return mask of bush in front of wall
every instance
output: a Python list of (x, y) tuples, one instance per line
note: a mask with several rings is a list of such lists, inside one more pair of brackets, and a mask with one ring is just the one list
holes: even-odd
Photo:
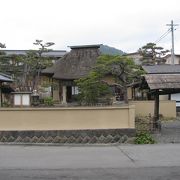
[(51, 97), (46, 97), (43, 99), (44, 105), (49, 106), (53, 106), (54, 104), (53, 98)]
[(2, 103), (2, 107), (10, 107), (11, 106), (10, 102), (6, 101)]
[(138, 133), (135, 138), (135, 144), (154, 144), (155, 142), (155, 141), (151, 135), (152, 134), (150, 134), (146, 132), (140, 132), (142, 133)]

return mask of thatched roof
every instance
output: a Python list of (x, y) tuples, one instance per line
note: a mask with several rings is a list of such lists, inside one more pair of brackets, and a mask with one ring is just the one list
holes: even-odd
[(47, 68), (42, 70), (41, 73), (45, 75), (49, 75), (53, 76), (55, 69), (56, 66), (60, 60), (56, 62), (55, 65), (51, 66), (52, 67), (47, 67)]
[(54, 79), (64, 79), (69, 80), (78, 79), (87, 75), (94, 66), (96, 62), (97, 58), (100, 54), (99, 47), (100, 49), (100, 45), (85, 45), (83, 46), (70, 46), (71, 50), (68, 54), (64, 55), (53, 67), (49, 68), (46, 69), (41, 72), (44, 74), (52, 74)]
[(146, 81), (148, 85), (151, 90), (162, 89), (180, 89), (180, 74), (148, 74), (144, 76)]

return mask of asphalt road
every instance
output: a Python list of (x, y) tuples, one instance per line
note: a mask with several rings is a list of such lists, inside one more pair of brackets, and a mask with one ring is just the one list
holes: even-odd
[(180, 144), (157, 144), (155, 145), (132, 145), (110, 146), (84, 146), (80, 147), (64, 146), (27, 146), (5, 145), (0, 145), (0, 180), (40, 180), (47, 179), (58, 180), (56, 179), (64, 180), (71, 179), (69, 180), (87, 179), (102, 180), (100, 179), (111, 180), (119, 179), (136, 180), (162, 180), (180, 180)]

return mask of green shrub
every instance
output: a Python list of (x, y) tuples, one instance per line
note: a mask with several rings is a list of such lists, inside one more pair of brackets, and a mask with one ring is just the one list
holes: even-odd
[(146, 132), (140, 132), (142, 133), (138, 133), (135, 138), (135, 144), (154, 144), (155, 142), (155, 141), (151, 135), (152, 134), (150, 134)]
[(79, 89), (78, 100), (81, 105), (94, 105), (98, 104), (98, 100), (108, 96), (111, 96), (112, 93), (111, 90), (108, 85), (102, 82), (100, 76), (97, 72), (91, 72), (87, 77), (81, 78), (75, 81)]
[(10, 102), (6, 101), (2, 103), (2, 107), (10, 107), (11, 106)]
[(44, 104), (47, 106), (53, 106), (54, 104), (53, 98), (51, 97), (45, 97), (43, 100)]

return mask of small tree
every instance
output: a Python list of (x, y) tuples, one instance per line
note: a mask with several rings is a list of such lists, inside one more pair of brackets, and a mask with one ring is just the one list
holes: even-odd
[(156, 46), (156, 44), (154, 43), (147, 43), (146, 45), (139, 49), (139, 52), (142, 56), (142, 60), (141, 58), (142, 64), (143, 65), (150, 65), (161, 64), (165, 64), (165, 60), (166, 61), (164, 57), (166, 56), (169, 51), (168, 50), (164, 50), (164, 48), (162, 47)]
[(124, 103), (128, 103), (127, 89), (130, 86), (141, 79), (140, 75), (143, 73), (139, 66), (135, 65), (135, 63), (130, 59), (124, 56), (117, 56), (103, 55), (98, 58), (96, 65), (93, 70), (88, 77), (84, 84), (84, 78), (82, 82), (79, 80), (77, 85), (79, 86), (80, 90), (80, 96), (85, 97), (90, 90), (94, 92), (92, 93), (91, 94), (92, 98), (97, 99), (96, 95), (99, 95), (98, 91), (98, 87), (103, 84), (109, 85), (108, 84), (104, 79), (105, 76), (110, 75), (114, 78), (115, 82), (111, 85), (113, 85), (121, 89), (123, 93), (124, 97)]
[(28, 82), (31, 81), (32, 83), (32, 90), (37, 89), (37, 88), (39, 84), (39, 79), (41, 70), (47, 67), (52, 65), (52, 60), (48, 57), (42, 54), (45, 53), (52, 51), (52, 50), (47, 48), (55, 44), (51, 42), (43, 43), (43, 41), (41, 40), (37, 40), (32, 44), (39, 46), (39, 50), (31, 50), (26, 53), (26, 56), (24, 56), (22, 62), (23, 60), (24, 65), (23, 74), (23, 85), (24, 87), (28, 86)]
[(127, 57), (121, 56), (111, 56), (108, 55), (104, 56), (100, 56), (97, 62), (97, 64), (95, 68), (97, 72), (101, 73), (104, 76), (108, 74), (110, 74), (114, 77), (115, 81), (114, 85), (120, 89), (121, 89), (122, 92), (124, 96), (124, 102), (127, 103), (128, 103), (128, 98), (127, 91), (128, 87), (132, 86), (134, 83), (140, 81), (141, 77), (140, 75), (144, 73), (143, 72), (140, 68), (140, 66), (136, 65), (135, 64), (133, 60)]
[[(49, 47), (55, 44), (52, 42), (43, 43), (43, 41), (41, 40), (36, 40), (34, 44), (35, 45), (39, 46), (39, 50), (33, 50), (26, 52), (26, 55), (6, 55), (6, 53), (1, 51), (0, 54), (0, 71), (4, 73), (6, 73), (13, 76), (15, 81), (15, 86), (22, 90), (26, 90), (28, 86), (28, 81), (32, 82), (31, 90), (33, 90), (37, 88), (39, 81), (39, 79), (40, 73), (42, 69), (52, 65), (52, 60), (48, 57), (43, 54), (53, 50), (49, 49)], [(5, 44), (0, 43), (0, 47), (4, 48)]]
[[(4, 51), (0, 51), (0, 72), (1, 72), (5, 73), (3, 65), (6, 64), (6, 60), (5, 57), (6, 53)], [(0, 48), (5, 48), (6, 47), (5, 44), (0, 43)]]
[(93, 71), (88, 76), (84, 78), (80, 78), (79, 80), (76, 80), (77, 86), (79, 87), (80, 93), (78, 97), (81, 104), (92, 105), (97, 104), (99, 100), (99, 98), (101, 98), (111, 94), (110, 90), (107, 84), (104, 83), (100, 81), (100, 76), (97, 72)]
[[(10, 75), (13, 77), (15, 84), (16, 82), (16, 87), (21, 87), (22, 83), (21, 81), (22, 79), (23, 74), (22, 72), (23, 66), (23, 62), (21, 57), (24, 55), (15, 55), (17, 54), (8, 55), (3, 51), (1, 51), (0, 54), (0, 72)], [(5, 45), (5, 44), (0, 43), (0, 47), (3, 48), (7, 47)]]
[(43, 40), (37, 40), (32, 44), (39, 46), (39, 50), (37, 52), (36, 50), (37, 60), (35, 64), (36, 69), (37, 73), (36, 74), (34, 83), (33, 88), (34, 90), (34, 87), (37, 87), (38, 83), (41, 70), (46, 67), (53, 64), (52, 63), (51, 61), (50, 63), (50, 59), (42, 56), (42, 54), (48, 52), (52, 51), (52, 49), (47, 49), (51, 46), (55, 44), (56, 43), (50, 42), (43, 43)]
[(6, 48), (6, 45), (1, 43), (0, 44), (0, 48)]

